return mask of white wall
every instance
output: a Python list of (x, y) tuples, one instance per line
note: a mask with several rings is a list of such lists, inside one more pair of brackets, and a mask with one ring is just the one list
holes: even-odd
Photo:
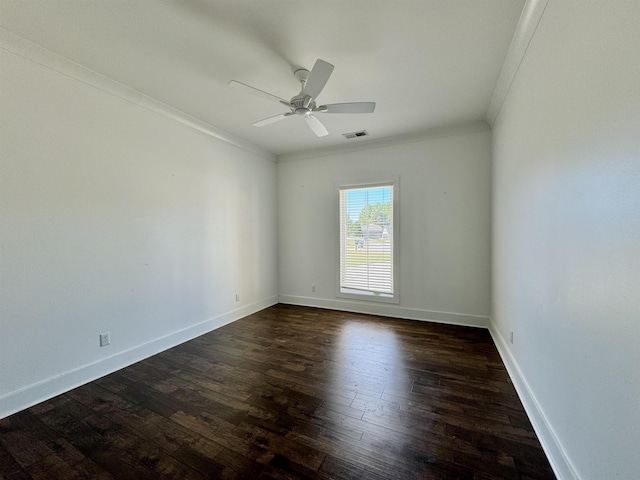
[[(276, 165), (271, 159), (224, 142), (0, 48), (0, 417), (276, 302), (277, 298)], [(110, 331), (112, 345), (99, 348), (99, 333)]]
[[(280, 158), (278, 166), (279, 293), (282, 302), (464, 324), (487, 325), (490, 300), (490, 133), (486, 124), (474, 132), (433, 138), (426, 137), (416, 141), (311, 157)], [(346, 179), (357, 180), (360, 174), (365, 181), (399, 177), (400, 237), (400, 305), (394, 305), (341, 300), (336, 298), (338, 257), (338, 207), (336, 197), (336, 182)], [(311, 285), (316, 285), (316, 292), (311, 291)]]
[[(493, 319), (492, 330), (561, 478), (604, 479), (640, 479), (640, 158), (640, 1), (595, 2), (550, 0), (494, 127), (493, 202)], [(508, 331), (514, 331), (514, 345), (507, 345)]]

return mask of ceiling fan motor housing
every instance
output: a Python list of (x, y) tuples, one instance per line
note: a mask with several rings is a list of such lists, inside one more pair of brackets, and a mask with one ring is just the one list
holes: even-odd
[(301, 115), (305, 115), (311, 113), (316, 106), (315, 101), (308, 95), (300, 94), (300, 95), (293, 97), (290, 102), (291, 105), (296, 114)]
[(310, 71), (305, 69), (299, 69), (294, 72), (295, 77), (301, 84), (301, 90), (299, 94), (291, 99), (290, 103), (294, 112), (299, 115), (305, 115), (310, 114), (312, 109), (315, 108), (315, 103), (311, 96), (305, 94), (304, 92), (306, 83), (310, 75)]

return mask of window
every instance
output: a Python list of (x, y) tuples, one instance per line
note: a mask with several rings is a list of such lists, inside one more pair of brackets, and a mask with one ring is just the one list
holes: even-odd
[(395, 228), (396, 206), (394, 200), (394, 182), (359, 186), (344, 186), (339, 188), (340, 228), (340, 272), (338, 296), (343, 297), (386, 302), (398, 303), (396, 254), (395, 247), (397, 233)]

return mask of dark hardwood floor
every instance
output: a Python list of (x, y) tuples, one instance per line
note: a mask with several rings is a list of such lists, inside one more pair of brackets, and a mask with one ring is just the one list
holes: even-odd
[(0, 479), (159, 479), (241, 479), (548, 479), (555, 478), (492, 342), (486, 330), (283, 305), (279, 304), (0, 421)]

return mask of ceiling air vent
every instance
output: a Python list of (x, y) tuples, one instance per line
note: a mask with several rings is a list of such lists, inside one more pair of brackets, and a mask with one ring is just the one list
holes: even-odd
[(365, 130), (361, 130), (363, 131), (359, 131), (341, 134), (346, 138), (349, 139), (360, 137), (363, 137), (368, 135), (368, 132)]

